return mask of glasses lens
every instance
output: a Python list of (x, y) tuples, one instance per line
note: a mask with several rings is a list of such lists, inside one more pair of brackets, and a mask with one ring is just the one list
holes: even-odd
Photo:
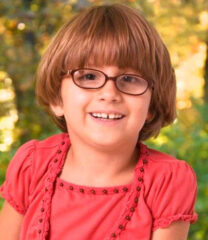
[(74, 72), (73, 75), (74, 80), (77, 85), (83, 88), (98, 88), (104, 84), (105, 80), (105, 76), (100, 72), (95, 70), (87, 69), (79, 69)]
[(129, 74), (131, 75), (122, 75), (118, 77), (116, 83), (119, 90), (125, 93), (130, 94), (134, 94), (136, 95), (144, 93), (148, 87), (148, 82), (144, 79), (138, 76)]

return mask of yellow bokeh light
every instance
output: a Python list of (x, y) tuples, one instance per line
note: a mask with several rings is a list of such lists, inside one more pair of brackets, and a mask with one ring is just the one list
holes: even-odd
[[(70, 5), (71, 4), (74, 4), (78, 1), (76, 0), (69, 0)], [(93, 1), (88, 1), (91, 2), (95, 2)]]
[(10, 90), (6, 89), (0, 89), (0, 102), (5, 102), (6, 101), (13, 100), (15, 96), (14, 91), (13, 92), (10, 88)]
[(204, 66), (204, 63), (206, 55), (206, 47), (204, 43), (199, 43), (198, 47), (196, 52), (188, 57), (185, 61), (181, 62), (181, 63), (177, 69), (176, 67), (177, 89), (177, 98), (178, 100), (177, 105), (179, 109), (182, 109), (191, 107), (190, 96), (196, 97), (197, 98), (202, 97), (203, 91), (203, 86), (204, 80), (200, 70), (202, 70)]
[(4, 142), (0, 144), (0, 151), (8, 151), (10, 147), (14, 140), (13, 131), (15, 124), (18, 119), (18, 115), (16, 110), (15, 109), (13, 109), (9, 111), (9, 116), (1, 117), (0, 120), (0, 125), (1, 137), (2, 139), (0, 140)]
[(14, 140), (14, 130), (15, 124), (18, 119), (18, 113), (14, 103), (15, 93), (12, 84), (12, 79), (8, 77), (8, 74), (4, 71), (0, 71), (0, 80), (2, 84), (3, 82), (3, 87), (0, 88), (0, 103), (3, 106), (8, 103), (10, 107), (10, 108), (4, 115), (0, 117), (0, 136), (1, 138), (0, 151), (8, 151), (10, 147)]
[(4, 71), (0, 71), (0, 80), (3, 80), (7, 77), (7, 73)]
[(19, 23), (17, 26), (18, 29), (20, 30), (24, 30), (26, 26), (25, 23)]
[(199, 16), (199, 18), (200, 22), (203, 27), (208, 27), (208, 11), (202, 11)]

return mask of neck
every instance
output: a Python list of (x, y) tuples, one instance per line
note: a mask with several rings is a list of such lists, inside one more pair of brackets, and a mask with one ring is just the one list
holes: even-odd
[(106, 185), (110, 186), (127, 184), (131, 182), (133, 177), (134, 168), (138, 160), (139, 150), (135, 145), (135, 143), (129, 143), (122, 146), (118, 146), (108, 150), (95, 148), (94, 146), (90, 146), (81, 142), (71, 140), (72, 143), (68, 152), (62, 174), (62, 178), (68, 181), (76, 184), (85, 185), (102, 186)]

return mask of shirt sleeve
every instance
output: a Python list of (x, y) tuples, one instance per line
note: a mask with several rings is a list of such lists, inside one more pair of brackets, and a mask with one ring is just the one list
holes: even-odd
[(159, 228), (165, 228), (169, 226), (173, 222), (181, 220), (187, 222), (194, 223), (197, 219), (197, 215), (194, 211), (194, 206), (196, 199), (197, 187), (196, 176), (194, 172), (190, 166), (184, 161), (177, 161), (177, 163), (171, 164), (165, 169), (164, 174), (162, 174), (157, 182), (151, 208), (153, 217), (153, 231)]
[(4, 182), (0, 188), (0, 193), (2, 198), (3, 198), (18, 212), (24, 215), (27, 209), (29, 203), (30, 181), (31, 183), (32, 174), (31, 167), (33, 151), (34, 151), (34, 141), (36, 140), (31, 140), (20, 147), (14, 156), (9, 164), (6, 174), (6, 177)]

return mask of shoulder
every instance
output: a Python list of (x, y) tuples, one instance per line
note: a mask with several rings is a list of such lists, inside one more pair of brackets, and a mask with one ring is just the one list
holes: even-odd
[(173, 221), (181, 220), (188, 221), (192, 223), (196, 220), (197, 216), (194, 212), (194, 206), (196, 199), (197, 189), (197, 185), (196, 176), (193, 169), (187, 162), (183, 160), (179, 160), (167, 154), (151, 149), (146, 148), (148, 152), (147, 163), (145, 167), (144, 180), (144, 197), (147, 204), (151, 210), (153, 216), (154, 222), (154, 229), (162, 226), (166, 226)]
[(35, 141), (36, 145), (36, 148), (39, 149), (55, 148), (61, 144), (64, 140), (65, 139), (69, 136), (68, 135), (67, 133), (59, 133), (61, 134), (56, 134), (45, 139), (41, 140), (37, 141), (39, 140), (33, 140), (31, 141)]
[[(12, 159), (9, 164), (6, 175), (6, 178), (3, 184), (0, 188), (1, 195), (19, 212), (24, 215), (29, 203), (29, 197), (36, 189), (40, 190), (41, 185), (42, 181), (41, 180), (49, 170), (49, 165), (57, 154), (61, 155), (56, 159), (62, 159), (62, 155), (58, 153), (59, 151), (66, 152), (67, 146), (68, 144), (63, 145), (64, 139), (68, 139), (67, 134), (63, 133), (62, 134), (58, 134), (41, 141), (35, 140), (31, 140), (22, 145), (17, 151)], [(39, 188), (36, 187), (39, 186)]]
[(170, 195), (177, 189), (178, 192), (186, 190), (187, 191), (191, 191), (196, 190), (196, 175), (193, 169), (186, 161), (178, 159), (165, 153), (149, 148), (147, 148), (149, 153), (148, 160), (144, 177), (145, 183), (146, 193), (149, 194), (151, 193), (154, 194), (154, 191), (164, 190), (170, 191)]
[(170, 198), (175, 197), (179, 200), (189, 196), (195, 201), (197, 189), (197, 182), (196, 175), (193, 169), (186, 161), (178, 159), (165, 153), (149, 148), (145, 146), (147, 150), (148, 154), (147, 158), (148, 162), (145, 166), (144, 179), (144, 195), (150, 205), (154, 204), (156, 199), (158, 198), (158, 201), (164, 201)]
[(36, 176), (36, 179), (40, 179), (47, 172), (50, 165), (53, 161), (55, 159), (62, 159), (62, 155), (65, 154), (68, 148), (69, 142), (68, 134), (64, 133), (59, 133), (61, 134), (56, 134), (45, 139), (40, 141), (34, 140), (34, 146), (32, 166), (31, 167), (35, 176)]
[(43, 140), (39, 140), (35, 139), (29, 141), (25, 143), (21, 146), (19, 147), (11, 161), (8, 167), (9, 171), (14, 165), (16, 169), (19, 165), (30, 166), (31, 166), (36, 163), (43, 158), (46, 160), (49, 156), (54, 155), (59, 147), (67, 137), (68, 135), (65, 133), (60, 133), (62, 134), (57, 134), (49, 137)]
[[(60, 146), (61, 146), (66, 139), (69, 141), (68, 134), (64, 133), (59, 133), (61, 134), (56, 134), (45, 139), (41, 140), (34, 139), (29, 141), (24, 144), (19, 148), (14, 156), (15, 159), (21, 159), (25, 158), (29, 156), (31, 160), (34, 159), (37, 163), (38, 159), (45, 157), (44, 158), (46, 162), (46, 158), (47, 160), (49, 156), (54, 155), (59, 147)], [(32, 162), (32, 161), (29, 162), (33, 163)]]
[(170, 155), (160, 151), (150, 148), (147, 147), (147, 148), (149, 152), (149, 158), (150, 162), (152, 162), (154, 164), (176, 164), (182, 161), (178, 159), (173, 156)]
[(10, 178), (15, 180), (15, 178), (21, 179), (25, 177), (26, 176), (32, 179), (32, 175), (36, 172), (39, 173), (46, 170), (49, 162), (52, 156), (54, 156), (59, 148), (62, 144), (67, 135), (68, 134), (61, 133), (63, 134), (57, 134), (48, 138), (44, 140), (40, 141), (34, 139), (29, 141), (24, 144), (18, 149), (10, 162), (8, 167), (6, 176), (6, 180), (10, 179)]
[(19, 154), (30, 153), (31, 153), (36, 150), (43, 150), (49, 148), (55, 148), (63, 142), (64, 140), (68, 135), (69, 134), (63, 133), (59, 133), (61, 134), (56, 134), (47, 138), (43, 140), (39, 140), (35, 139), (30, 140), (19, 147), (15, 155)]
[(41, 158), (43, 152), (54, 154), (54, 153), (57, 149), (57, 148), (63, 144), (64, 139), (68, 138), (68, 135), (64, 133), (60, 133), (62, 134), (57, 134), (45, 139), (46, 140), (39, 141), (35, 139), (29, 141), (25, 143), (21, 146), (18, 149), (10, 162), (9, 166), (7, 171), (13, 170), (17, 171), (18, 167), (22, 166), (26, 167), (27, 166), (31, 166), (33, 163), (34, 158), (40, 156)]
[(183, 176), (183, 178), (187, 177), (196, 178), (195, 174), (192, 168), (186, 161), (178, 159), (165, 153), (149, 148), (148, 149), (149, 154), (148, 159), (147, 172), (147, 176), (152, 177), (156, 178), (154, 179), (162, 178), (165, 176), (171, 175), (177, 178), (175, 180)]

